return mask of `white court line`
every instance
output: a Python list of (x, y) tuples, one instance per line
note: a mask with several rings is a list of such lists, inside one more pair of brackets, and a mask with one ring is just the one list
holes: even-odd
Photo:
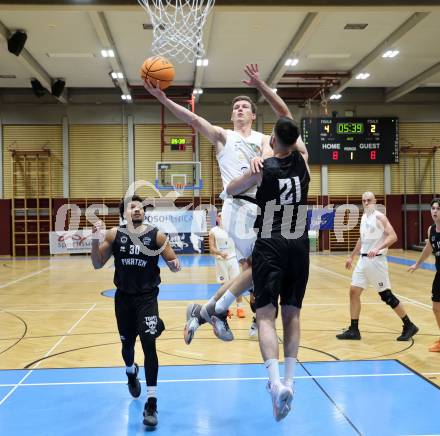
[[(395, 295), (403, 299), (407, 300), (407, 302), (412, 303), (412, 304), (425, 309), (432, 310), (431, 306), (422, 302), (406, 297), (400, 294), (395, 293)], [(323, 267), (320, 267), (315, 265), (311, 265), (311, 269), (312, 268), (324, 271), (331, 274), (351, 281), (351, 278)]]
[[(416, 376), (416, 374), (414, 373), (393, 373), (389, 374), (355, 374), (333, 375), (301, 376), (294, 376), (295, 380), (303, 379), (307, 380), (316, 379), (353, 378), (389, 377)], [(0, 384), (0, 387), (14, 387), (52, 386), (84, 385), (118, 384), (126, 384), (126, 381), (84, 381), (82, 382), (58, 382), (36, 383), (29, 383), (25, 384), (21, 383), (15, 384)], [(158, 383), (171, 383), (204, 382), (244, 381), (252, 381), (267, 380), (267, 377), (230, 377), (228, 378), (210, 378), (186, 379), (158, 380)], [(142, 382), (145, 380), (139, 380)]]
[(50, 266), (34, 272), (30, 274), (23, 276), (18, 279), (8, 282), (1, 284), (0, 285), (0, 289), (4, 288), (10, 285), (17, 283), (26, 279), (32, 277), (50, 269), (51, 269), (51, 266)]
[[(78, 321), (76, 321), (72, 327), (67, 331), (66, 335), (62, 336), (55, 344), (43, 357), (49, 356), (56, 348), (76, 327), (95, 307), (97, 303), (94, 303), (81, 317)], [(30, 371), (26, 373), (24, 377), (0, 400), (0, 407), (12, 394), (32, 373), (41, 363), (42, 361), (40, 359)]]

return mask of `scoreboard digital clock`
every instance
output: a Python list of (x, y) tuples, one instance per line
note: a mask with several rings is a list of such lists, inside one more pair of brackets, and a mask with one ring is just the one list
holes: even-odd
[(184, 151), (186, 150), (187, 140), (185, 137), (170, 137), (169, 140), (170, 147), (172, 151)]
[(399, 162), (399, 152), (398, 119), (394, 118), (328, 118), (302, 118), (302, 138), (308, 149), (310, 164), (391, 164)]
[(173, 145), (186, 145), (186, 138), (182, 137), (171, 137), (170, 140), (170, 144)]

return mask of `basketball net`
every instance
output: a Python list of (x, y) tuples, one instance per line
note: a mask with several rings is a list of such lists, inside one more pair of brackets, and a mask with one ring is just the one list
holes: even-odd
[(197, 58), (201, 58), (204, 54), (204, 48), (202, 40), (203, 32), (203, 27), (206, 21), (208, 15), (214, 4), (215, 0), (138, 0), (139, 4), (146, 10), (150, 17), (153, 28), (153, 38), (152, 49), (153, 53), (157, 55), (170, 57), (181, 63), (186, 61), (192, 63)]

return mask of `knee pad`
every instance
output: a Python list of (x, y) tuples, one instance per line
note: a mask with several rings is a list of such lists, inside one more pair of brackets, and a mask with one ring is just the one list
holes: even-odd
[(400, 302), (398, 298), (394, 295), (390, 289), (387, 289), (387, 290), (380, 292), (379, 293), (380, 296), (382, 301), (383, 301), (393, 309), (398, 306)]

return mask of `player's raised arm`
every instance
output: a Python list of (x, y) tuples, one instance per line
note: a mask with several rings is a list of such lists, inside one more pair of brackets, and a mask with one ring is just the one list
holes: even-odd
[(145, 89), (176, 116), (180, 120), (185, 123), (190, 125), (208, 139), (216, 148), (217, 153), (221, 151), (226, 141), (226, 132), (223, 128), (213, 125), (203, 118), (169, 99), (163, 91), (159, 87), (159, 82), (156, 87), (152, 86), (150, 82), (146, 81), (144, 84)]
[(249, 79), (242, 81), (248, 86), (257, 88), (271, 106), (275, 113), (279, 117), (286, 117), (293, 118), (285, 102), (279, 97), (277, 93), (272, 90), (261, 78), (259, 73), (259, 69), (257, 64), (247, 64), (244, 70)]
[[(305, 144), (302, 139), (301, 136), (299, 136), (294, 146), (294, 148), (300, 152), (306, 163), (308, 168), (308, 151)], [(310, 168), (309, 171), (310, 173)]]

